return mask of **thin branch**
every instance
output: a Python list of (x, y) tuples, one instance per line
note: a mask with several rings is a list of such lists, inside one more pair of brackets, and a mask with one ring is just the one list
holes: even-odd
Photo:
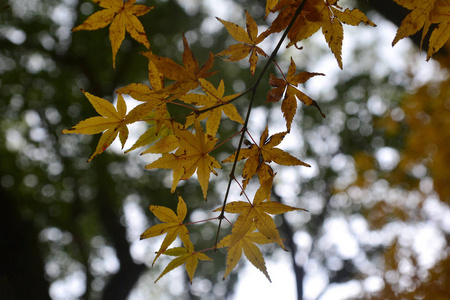
[(303, 0), (297, 9), (293, 17), (288, 25), (274, 50), (266, 63), (263, 68), (263, 69), (253, 85), (248, 91), (251, 91), (252, 95), (249, 103), (245, 120), (243, 126), (241, 130), (241, 135), (236, 152), (235, 159), (231, 170), (222, 208), (221, 212), (219, 216), (219, 221), (214, 248), (216, 249), (220, 231), (222, 220), (225, 216), (225, 207), (227, 202), (232, 181), (236, 179), (235, 175), (235, 171), (237, 164), (240, 152), (243, 142), (245, 134), (248, 125), (249, 119), (253, 104), (257, 89), (270, 64), (275, 58), (280, 48), (286, 37), (293, 25), (295, 21), (303, 9), (303, 8), (307, 0)]

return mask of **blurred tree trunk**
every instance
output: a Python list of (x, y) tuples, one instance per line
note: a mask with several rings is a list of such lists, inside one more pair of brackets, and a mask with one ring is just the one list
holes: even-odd
[(0, 250), (0, 299), (5, 300), (38, 299), (50, 299), (48, 291), (49, 285), (44, 276), (44, 264), (39, 246), (38, 237), (38, 233), (32, 222), (23, 219), (17, 207), (17, 199), (8, 193), (0, 186), (0, 197), (1, 201), (0, 218), (0, 239), (1, 243)]
[[(114, 187), (117, 184), (112, 180), (111, 176), (101, 176), (99, 184), (99, 196), (96, 200), (97, 212), (106, 233), (105, 235), (115, 249), (120, 265), (120, 270), (109, 279), (103, 291), (102, 299), (109, 300), (119, 300), (126, 299), (129, 294), (143, 272), (147, 267), (143, 264), (136, 264), (133, 260), (130, 253), (130, 245), (127, 239), (126, 228), (121, 223), (121, 214), (118, 212)], [(93, 166), (99, 174), (104, 173), (107, 168), (107, 162), (103, 160), (98, 160)]]

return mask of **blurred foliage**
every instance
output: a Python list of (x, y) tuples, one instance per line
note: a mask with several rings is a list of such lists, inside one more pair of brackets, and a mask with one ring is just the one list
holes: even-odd
[(406, 131), (404, 141), (404, 147), (403, 154), (398, 167), (389, 174), (387, 178), (391, 183), (396, 184), (407, 181), (405, 177), (416, 177), (416, 180), (411, 180), (411, 187), (419, 188), (421, 174), (418, 174), (418, 169), (426, 169), (428, 174), (433, 180), (433, 187), (438, 194), (441, 201), (449, 203), (450, 199), (450, 187), (448, 183), (450, 176), (450, 171), (447, 167), (450, 163), (450, 154), (447, 146), (447, 142), (450, 138), (450, 129), (448, 116), (450, 109), (450, 92), (449, 87), (450, 79), (439, 82), (431, 82), (419, 88), (414, 94), (406, 96), (399, 107), (404, 114), (404, 118), (400, 121), (396, 121), (396, 111), (392, 112), (377, 122), (376, 126), (380, 128), (386, 128), (387, 135), (392, 138), (398, 137), (402, 135), (401, 130)]
[[(449, 99), (449, 78), (442, 80), (434, 80), (420, 87), (412, 93), (405, 94), (398, 106), (391, 109), (375, 121), (375, 127), (384, 131), (385, 140), (392, 140), (401, 145), (398, 163), (392, 170), (384, 170), (376, 165), (374, 156), (368, 155), (355, 160), (360, 169), (358, 186), (369, 189), (375, 185), (362, 178), (369, 173), (388, 182), (391, 187), (399, 192), (396, 197), (386, 197), (367, 210), (365, 216), (372, 228), (379, 229), (387, 228), (392, 221), (412, 224), (416, 229), (418, 235), (425, 228), (431, 236), (419, 236), (423, 241), (415, 241), (414, 235), (407, 237), (400, 232), (383, 254), (384, 266), (384, 287), (380, 293), (376, 294), (375, 299), (448, 299), (450, 294), (448, 284), (450, 271), (449, 256), (450, 231), (443, 218), (448, 218), (450, 196), (449, 183), (450, 174), (448, 168), (450, 156), (448, 145), (450, 104)], [(431, 248), (431, 257), (425, 258), (421, 248)], [(444, 62), (440, 67), (446, 67)], [(423, 262), (429, 260), (433, 262)]]

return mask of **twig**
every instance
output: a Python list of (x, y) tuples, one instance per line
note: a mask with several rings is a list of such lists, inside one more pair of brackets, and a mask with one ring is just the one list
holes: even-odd
[(280, 48), (286, 37), (293, 25), (295, 21), (301, 12), (307, 0), (303, 0), (297, 9), (293, 17), (288, 25), (274, 50), (266, 63), (263, 68), (259, 76), (254, 83), (250, 89), (238, 96), (241, 96), (249, 91), (252, 93), (251, 98), (249, 103), (245, 120), (243, 126), (241, 130), (241, 135), (236, 152), (235, 159), (231, 170), (222, 208), (220, 215), (218, 216), (219, 222), (216, 237), (214, 249), (216, 251), (222, 220), (225, 216), (225, 207), (227, 202), (232, 181), (236, 179), (235, 175), (235, 171), (237, 164), (239, 155), (243, 142), (245, 134), (248, 125), (249, 119), (253, 104), (257, 89), (262, 79), (270, 64), (275, 58)]

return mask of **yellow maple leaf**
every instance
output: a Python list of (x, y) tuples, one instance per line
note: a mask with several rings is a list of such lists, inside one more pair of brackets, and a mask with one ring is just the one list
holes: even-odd
[(187, 208), (185, 203), (181, 196), (178, 196), (178, 200), (177, 213), (166, 207), (154, 205), (150, 205), (150, 209), (155, 216), (164, 223), (157, 224), (152, 226), (143, 232), (140, 237), (141, 240), (161, 235), (167, 233), (167, 234), (162, 243), (153, 262), (153, 265), (158, 257), (165, 252), (178, 235), (184, 244), (190, 243), (188, 230), (183, 223), (187, 213)]
[(165, 121), (170, 119), (170, 115), (167, 109), (167, 103), (171, 102), (167, 98), (169, 95), (160, 91), (156, 91), (143, 84), (137, 83), (133, 83), (117, 90), (116, 93), (125, 94), (130, 95), (133, 99), (144, 102), (144, 103), (138, 105), (131, 110), (127, 116), (127, 120), (129, 123), (144, 120), (149, 120), (149, 115), (151, 115), (156, 125), (157, 131)]
[(326, 76), (322, 73), (301, 72), (295, 75), (296, 69), (296, 65), (291, 57), (291, 61), (286, 78), (282, 79), (276, 77), (271, 73), (269, 83), (274, 88), (268, 92), (267, 101), (272, 102), (277, 102), (284, 96), (281, 109), (285, 118), (288, 132), (290, 131), (292, 122), (297, 108), (297, 99), (298, 99), (307, 105), (312, 105), (317, 107), (324, 118), (324, 116), (316, 101), (315, 101), (296, 88), (298, 84), (304, 83), (312, 77), (319, 75)]
[[(343, 32), (343, 28), (342, 23), (349, 25), (356, 26), (361, 23), (375, 27), (376, 25), (371, 21), (359, 10), (355, 8), (351, 10), (347, 9), (343, 11), (336, 1), (320, 0), (314, 1), (307, 1), (304, 6), (300, 14), (297, 18), (287, 36), (290, 40), (288, 47), (295, 45), (300, 41), (305, 39), (311, 36), (321, 28), (323, 34), (341, 69), (343, 67), (341, 54), (342, 50)], [(280, 32), (286, 28), (302, 1), (281, 1), (272, 8), (272, 12), (281, 11), (268, 30), (271, 32)]]
[(103, 132), (102, 136), (99, 141), (95, 151), (88, 161), (90, 161), (97, 155), (101, 153), (108, 148), (118, 135), (123, 147), (128, 137), (128, 131), (126, 117), (126, 104), (122, 95), (118, 95), (117, 109), (108, 101), (93, 95), (83, 90), (82, 91), (95, 109), (101, 116), (93, 117), (87, 119), (80, 122), (72, 128), (63, 130), (62, 133), (67, 134), (95, 134)]
[(170, 262), (159, 276), (155, 281), (155, 283), (162, 277), (169, 272), (185, 263), (186, 270), (188, 274), (191, 285), (192, 283), (193, 277), (198, 264), (198, 260), (213, 260), (203, 253), (199, 252), (195, 252), (193, 245), (190, 241), (186, 245), (185, 243), (186, 248), (182, 247), (179, 247), (168, 249), (164, 252), (165, 255), (178, 256)]
[(220, 83), (217, 89), (209, 82), (204, 79), (200, 78), (199, 82), (205, 94), (190, 93), (180, 97), (180, 100), (186, 103), (200, 106), (202, 110), (208, 109), (218, 105), (218, 104), (222, 104), (222, 105), (208, 111), (197, 116), (196, 114), (187, 117), (185, 127), (192, 125), (197, 118), (200, 121), (207, 118), (206, 125), (206, 133), (212, 136), (215, 136), (220, 124), (221, 118), (223, 113), (231, 120), (243, 124), (244, 122), (242, 118), (237, 111), (234, 105), (230, 103), (226, 103), (240, 94), (238, 94), (223, 96), (225, 88), (223, 79)]
[[(450, 17), (449, 19), (443, 22), (438, 24), (434, 29), (429, 39), (429, 44), (427, 54), (427, 60), (429, 60), (434, 53), (435, 53), (449, 40), (450, 36)], [(450, 16), (450, 11), (449, 14)]]
[[(251, 178), (258, 173), (258, 177), (269, 178), (273, 177), (273, 174), (266, 175), (266, 173), (271, 172), (271, 168), (266, 164), (272, 162), (285, 166), (300, 165), (310, 167), (310, 164), (305, 163), (291, 155), (280, 149), (275, 147), (282, 141), (288, 132), (283, 132), (275, 134), (269, 137), (268, 134), (268, 127), (266, 127), (260, 138), (259, 146), (255, 144), (251, 144), (249, 148), (244, 149), (240, 149), (238, 159), (238, 161), (245, 159), (247, 159), (244, 165), (243, 174), (243, 188), (245, 188)], [(234, 162), (236, 153), (234, 153), (222, 162), (224, 163)], [(259, 170), (264, 170), (264, 173), (260, 173)]]
[(169, 153), (163, 154), (161, 158), (146, 166), (146, 169), (163, 168), (173, 170), (173, 180), (171, 192), (174, 192), (177, 185), (180, 180), (187, 180), (195, 173), (197, 173), (198, 180), (202, 189), (204, 199), (206, 200), (210, 174), (211, 173), (218, 175), (214, 168), (221, 168), (221, 166), (209, 153), (213, 150), (217, 139), (209, 135), (205, 134), (199, 122), (195, 121), (195, 135), (188, 130), (174, 127), (174, 134), (179, 140), (179, 148), (173, 153)]
[(423, 28), (421, 40), (421, 47), (426, 36), (432, 24), (439, 24), (433, 28), (429, 40), (427, 55), (427, 60), (443, 46), (450, 37), (450, 0), (417, 0), (413, 1), (399, 0), (394, 1), (403, 6), (411, 11), (404, 19), (399, 27), (392, 43), (393, 47), (399, 40), (414, 34)]
[[(124, 152), (127, 153), (136, 149), (143, 146), (152, 145), (142, 152), (141, 155), (151, 153), (155, 153), (159, 154), (168, 153), (178, 148), (180, 144), (179, 145), (179, 140), (174, 134), (173, 130), (173, 126), (177, 126), (175, 127), (180, 128), (183, 126), (181, 124), (171, 121), (167, 121), (161, 125), (159, 129), (155, 126), (153, 121), (148, 121), (152, 126), (148, 129), (142, 134), (131, 148)], [(151, 118), (151, 115), (148, 116)]]
[(170, 115), (167, 109), (167, 103), (171, 102), (166, 98), (170, 95), (164, 91), (164, 76), (150, 60), (148, 66), (148, 74), (151, 87), (140, 83), (133, 83), (121, 88), (117, 89), (115, 93), (129, 95), (136, 100), (145, 102), (133, 108), (127, 116), (127, 120), (130, 122), (134, 122), (144, 120), (153, 122), (156, 126), (156, 132), (158, 132), (163, 124), (170, 119)]
[(146, 36), (144, 28), (137, 17), (145, 14), (154, 8), (154, 6), (150, 7), (143, 5), (133, 5), (137, 0), (130, 0), (126, 1), (120, 0), (92, 0), (104, 9), (95, 13), (90, 16), (80, 25), (72, 29), (72, 31), (87, 30), (95, 30), (106, 27), (110, 24), (109, 33), (112, 48), (113, 66), (115, 69), (115, 57), (125, 36), (125, 31), (129, 32), (132, 38), (142, 44), (148, 49), (151, 47)]
[(156, 142), (146, 150), (140, 154), (155, 153), (159, 154), (168, 153), (176, 149), (180, 146), (179, 139), (172, 133), (168, 134), (165, 136), (160, 133), (160, 131), (159, 130), (156, 134), (156, 136), (160, 139)]
[(224, 247), (228, 247), (227, 252), (226, 270), (223, 279), (225, 279), (235, 267), (240, 259), (243, 251), (249, 261), (265, 275), (271, 283), (271, 280), (266, 267), (264, 258), (262, 253), (259, 249), (255, 244), (266, 244), (273, 243), (273, 241), (269, 239), (259, 232), (255, 232), (256, 227), (253, 225), (249, 231), (235, 244), (230, 244), (231, 239), (231, 235), (226, 236), (218, 243), (217, 247), (220, 248)]
[(246, 15), (246, 24), (247, 32), (241, 27), (236, 24), (217, 18), (222, 23), (233, 38), (243, 44), (236, 44), (230, 45), (228, 49), (224, 50), (217, 54), (219, 56), (231, 56), (225, 60), (234, 62), (242, 60), (250, 54), (249, 62), (250, 64), (250, 70), (253, 77), (258, 59), (258, 54), (262, 56), (269, 57), (261, 48), (257, 46), (260, 43), (269, 35), (269, 31), (265, 31), (258, 36), (258, 31), (257, 24), (247, 11), (245, 11)]
[[(255, 195), (252, 203), (244, 201), (236, 201), (226, 204), (224, 212), (240, 214), (234, 223), (228, 247), (232, 247), (242, 240), (246, 234), (250, 231), (253, 225), (255, 225), (259, 232), (272, 242), (276, 243), (285, 249), (284, 245), (272, 217), (268, 214), (279, 214), (291, 211), (300, 210), (304, 210), (304, 209), (293, 207), (274, 201), (263, 201), (269, 198), (272, 185), (272, 178), (260, 185)], [(221, 211), (222, 207), (215, 209), (215, 211)]]
[(405, 18), (402, 23), (398, 29), (395, 37), (392, 43), (393, 46), (400, 40), (418, 32), (421, 28), (425, 26), (422, 37), (422, 41), (428, 30), (430, 25), (429, 17), (434, 5), (435, 0), (428, 0), (424, 1), (416, 1), (412, 3), (405, 3), (405, 1), (395, 1), (399, 4), (408, 8), (412, 10)]

